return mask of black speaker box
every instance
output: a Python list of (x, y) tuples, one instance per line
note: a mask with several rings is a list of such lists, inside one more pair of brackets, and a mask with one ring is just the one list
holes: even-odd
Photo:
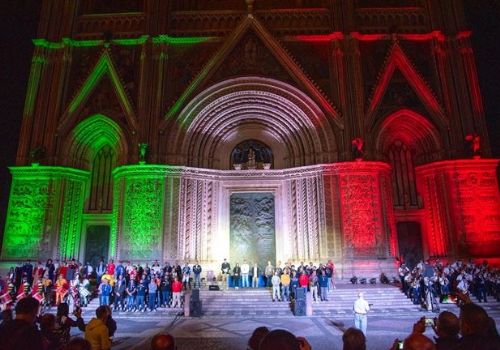
[(201, 300), (199, 301), (191, 301), (190, 304), (190, 316), (197, 317), (202, 315), (202, 302)]
[(294, 307), (294, 315), (297, 316), (306, 316), (306, 304), (304, 300), (296, 300)]
[(304, 288), (300, 288), (300, 287), (296, 289), (296, 298), (297, 300), (304, 299), (305, 299), (306, 291), (306, 289)]
[(193, 289), (191, 295), (190, 300), (199, 300), (200, 298), (200, 290), (198, 289)]
[(219, 291), (220, 289), (218, 285), (209, 285), (209, 290), (212, 291)]

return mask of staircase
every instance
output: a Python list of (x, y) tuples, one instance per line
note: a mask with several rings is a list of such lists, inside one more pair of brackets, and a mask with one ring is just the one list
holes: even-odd
[[(415, 316), (417, 311), (421, 310), (419, 306), (412, 303), (396, 286), (388, 285), (355, 285), (343, 283), (336, 285), (336, 289), (330, 291), (328, 295), (328, 301), (312, 303), (313, 316), (322, 317), (351, 318), (353, 302), (357, 299), (357, 295), (360, 291), (364, 292), (366, 300), (372, 305), (370, 315), (378, 315), (382, 316), (391, 314)], [(294, 315), (289, 302), (272, 302), (271, 290), (266, 288), (252, 289), (253, 288), (223, 291), (211, 291), (203, 289), (199, 292), (204, 316), (231, 317), (289, 317)], [(126, 312), (118, 311), (113, 313), (113, 317), (117, 318), (138, 317), (156, 317), (175, 316), (184, 309), (160, 308), (154, 312)], [(97, 297), (84, 309), (89, 316), (98, 305)]]

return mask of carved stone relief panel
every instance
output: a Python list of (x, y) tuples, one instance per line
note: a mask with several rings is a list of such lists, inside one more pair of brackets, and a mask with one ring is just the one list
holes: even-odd
[(45, 232), (45, 223), (47, 211), (53, 202), (51, 198), (54, 194), (54, 190), (51, 186), (49, 179), (14, 179), (13, 180), (6, 225), (2, 254), (2, 259), (31, 258), (38, 257), (39, 253), (39, 249), (43, 250), (48, 249), (49, 241), (49, 234)]
[(126, 257), (133, 260), (148, 260), (161, 259), (162, 255), (162, 243), (163, 194), (164, 180), (159, 178), (144, 178), (132, 178), (126, 179), (124, 198), (121, 234), (119, 241), (119, 249), (121, 257)]
[(252, 193), (233, 193), (230, 198), (230, 255), (234, 263), (239, 262), (240, 266), (245, 258), (249, 264), (257, 262), (261, 266), (265, 266), (269, 260), (275, 265), (276, 257), (275, 220), (275, 208), (274, 197), (273, 193), (257, 192)]

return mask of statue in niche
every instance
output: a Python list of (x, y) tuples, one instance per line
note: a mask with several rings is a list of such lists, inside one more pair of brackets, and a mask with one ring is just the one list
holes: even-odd
[(364, 142), (362, 138), (359, 137), (352, 140), (352, 146), (354, 157), (354, 158), (356, 161), (360, 161), (363, 159), (364, 153)]
[(242, 152), (240, 148), (236, 148), (233, 153), (232, 158), (233, 156), (233, 166), (235, 170), (241, 170), (242, 166), (242, 158), (243, 156)]
[(44, 146), (38, 146), (29, 152), (30, 161), (32, 166), (36, 166), (40, 164), (41, 159), (43, 158), (45, 154), (45, 150)]
[(244, 55), (245, 61), (247, 65), (252, 67), (256, 65), (257, 63), (257, 59), (258, 51), (256, 42), (252, 39), (249, 39), (246, 43), (244, 47)]
[(235, 147), (231, 153), (231, 163), (233, 168), (237, 170), (242, 170), (247, 169), (251, 170), (258, 169), (269, 169), (272, 167), (273, 157), (272, 150), (268, 146), (257, 140), (247, 140), (242, 142)]
[(472, 133), (474, 134), (470, 134), (466, 135), (465, 140), (469, 142), (472, 152), (474, 160), (475, 159), (479, 159), (480, 157), (480, 136), (476, 133)]
[(251, 170), (256, 169), (256, 166), (255, 153), (253, 148), (250, 148), (249, 150), (248, 157), (247, 168)]
[(139, 143), (138, 145), (138, 149), (139, 163), (141, 164), (145, 164), (146, 162), (146, 157), (147, 153), (148, 145), (147, 143)]

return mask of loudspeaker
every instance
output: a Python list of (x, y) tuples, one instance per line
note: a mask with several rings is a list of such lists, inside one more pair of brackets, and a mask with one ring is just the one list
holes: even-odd
[(304, 288), (298, 287), (300, 288), (296, 288), (296, 298), (297, 300), (304, 299), (305, 299), (305, 297), (306, 289)]
[(190, 301), (191, 299), (191, 301), (195, 300), (196, 301), (200, 299), (200, 290), (198, 289), (193, 289), (191, 293)]
[(199, 289), (193, 289), (190, 298), (189, 305), (190, 311), (190, 315), (196, 317), (201, 316), (202, 312), (202, 302), (200, 299), (200, 293)]
[(306, 316), (306, 304), (305, 300), (296, 300), (294, 306), (294, 315), (297, 316)]
[(209, 290), (212, 291), (219, 291), (220, 289), (218, 285), (209, 285)]
[(196, 317), (198, 317), (202, 315), (202, 301), (200, 300), (198, 301), (190, 301), (190, 315)]

